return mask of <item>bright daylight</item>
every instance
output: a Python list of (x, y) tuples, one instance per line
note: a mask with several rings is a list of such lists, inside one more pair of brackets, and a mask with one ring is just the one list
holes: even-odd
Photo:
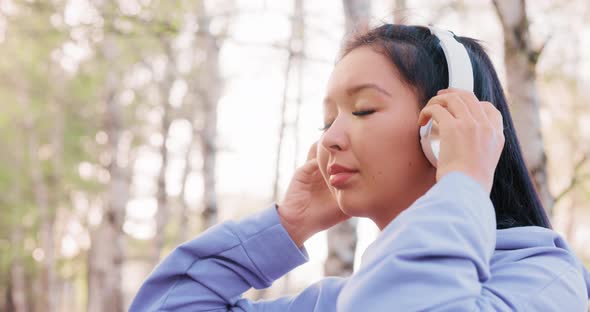
[(588, 311), (590, 289), (590, 17), (588, 1), (528, 0), (325, 0), (0, 0), (0, 311), (32, 312), (116, 311), (363, 311)]

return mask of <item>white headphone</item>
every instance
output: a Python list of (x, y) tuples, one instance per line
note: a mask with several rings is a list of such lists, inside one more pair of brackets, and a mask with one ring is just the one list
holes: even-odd
[[(459, 42), (455, 39), (453, 34), (449, 31), (429, 26), (430, 32), (438, 38), (447, 62), (449, 78), (449, 88), (454, 88), (461, 89), (473, 92), (473, 72), (471, 62), (466, 48)], [(440, 141), (437, 123), (430, 119), (426, 125), (420, 127), (420, 139), (422, 148), (425, 155), (433, 166), (437, 168), (437, 162), (440, 150)]]

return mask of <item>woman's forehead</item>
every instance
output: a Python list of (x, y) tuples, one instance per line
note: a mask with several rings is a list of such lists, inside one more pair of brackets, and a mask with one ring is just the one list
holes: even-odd
[[(377, 92), (385, 96), (391, 97), (392, 96), (391, 92), (384, 87), (377, 83), (367, 82), (369, 83), (364, 83), (360, 82), (362, 83), (348, 87), (344, 90), (345, 95), (349, 97), (353, 97), (362, 91), (373, 90), (371, 91)], [(334, 102), (328, 94), (323, 101), (325, 105), (331, 102)]]
[(335, 65), (328, 82), (325, 101), (330, 102), (334, 97), (352, 96), (361, 91), (371, 89), (382, 94), (391, 96), (397, 87), (402, 84), (392, 62), (387, 59), (384, 55), (375, 51), (371, 47), (365, 46), (354, 49), (346, 55)]

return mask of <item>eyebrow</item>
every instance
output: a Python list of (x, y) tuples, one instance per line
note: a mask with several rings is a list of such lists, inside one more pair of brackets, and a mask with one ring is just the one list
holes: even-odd
[[(358, 85), (347, 88), (345, 92), (348, 96), (352, 96), (361, 91), (365, 89), (372, 89), (390, 97), (392, 97), (392, 95), (387, 91), (383, 88), (376, 84), (372, 83), (364, 83)], [(328, 97), (327, 96), (324, 100), (324, 104), (325, 103), (332, 100)]]
[(387, 91), (381, 87), (373, 83), (364, 83), (366, 84), (362, 84), (348, 88), (345, 92), (350, 96), (351, 96), (365, 89), (373, 89), (377, 91), (390, 97), (391, 97), (391, 94)]

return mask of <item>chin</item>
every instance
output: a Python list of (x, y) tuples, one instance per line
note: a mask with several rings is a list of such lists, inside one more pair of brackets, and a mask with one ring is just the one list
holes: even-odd
[(357, 200), (351, 198), (347, 198), (342, 196), (339, 196), (337, 201), (340, 209), (343, 213), (349, 216), (354, 217), (368, 217), (370, 214), (367, 208), (370, 207), (367, 203), (363, 203)]

